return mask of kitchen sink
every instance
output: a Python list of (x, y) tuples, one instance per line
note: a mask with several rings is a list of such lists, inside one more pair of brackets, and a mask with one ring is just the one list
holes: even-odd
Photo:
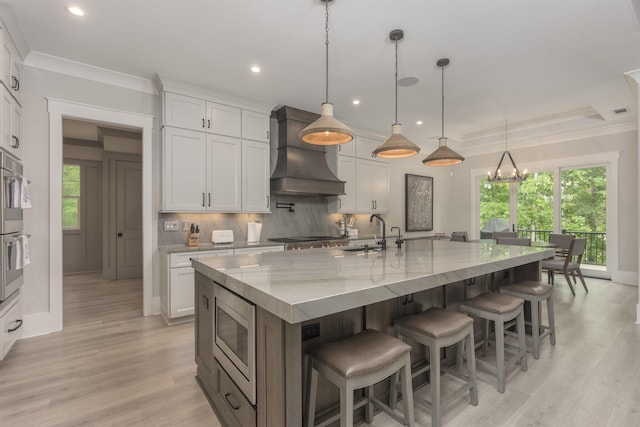
[[(367, 248), (364, 247), (366, 246), (354, 246), (350, 247), (342, 248), (342, 251), (349, 252), (364, 252)], [(381, 246), (369, 246), (368, 249), (370, 251), (376, 251), (381, 250)]]

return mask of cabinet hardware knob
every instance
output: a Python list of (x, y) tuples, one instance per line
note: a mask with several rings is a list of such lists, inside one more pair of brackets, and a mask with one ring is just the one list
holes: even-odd
[(208, 119), (207, 122), (207, 128), (211, 128), (210, 119)]
[(267, 140), (271, 139), (270, 138), (270, 131), (267, 130), (266, 133)]
[(205, 207), (205, 194), (203, 191), (202, 196), (202, 206)]
[(12, 76), (11, 79), (12, 80), (11, 87), (13, 90), (18, 91), (20, 88), (20, 82), (18, 78), (14, 76)]
[(202, 128), (205, 128), (205, 118), (202, 118)]
[(211, 193), (208, 193), (208, 205), (210, 208), (211, 204)]
[(19, 148), (20, 144), (20, 141), (18, 137), (14, 135), (12, 135), (12, 138), (14, 142), (11, 146), (11, 147), (15, 149)]
[(117, 237), (123, 237), (123, 233), (122, 232), (118, 232), (120, 233), (117, 233)]

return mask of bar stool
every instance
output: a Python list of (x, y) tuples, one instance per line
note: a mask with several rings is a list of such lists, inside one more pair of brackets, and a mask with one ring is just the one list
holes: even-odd
[[(541, 339), (549, 335), (551, 344), (555, 345), (556, 338), (555, 333), (554, 308), (553, 303), (553, 287), (536, 281), (522, 281), (517, 283), (500, 287), (499, 292), (517, 297), (529, 302), (531, 307), (531, 322), (524, 322), (531, 325), (532, 331), (533, 353), (534, 359), (539, 359), (540, 347), (540, 343)], [(547, 302), (548, 325), (542, 325), (541, 320), (542, 304), (543, 300)]]
[[(315, 415), (318, 379), (320, 373), (340, 389), (340, 413), (322, 421), (318, 426), (325, 426), (339, 419), (341, 427), (351, 427), (353, 423), (353, 411), (366, 405), (365, 417), (366, 423), (371, 423), (373, 418), (373, 404), (379, 407), (387, 414), (404, 425), (415, 426), (413, 407), (410, 356), (411, 347), (400, 340), (374, 330), (365, 330), (357, 334), (337, 342), (328, 343), (310, 350), (305, 356), (305, 362), (307, 369), (306, 410), (305, 416), (307, 427), (315, 427)], [(404, 410), (403, 416), (383, 403), (374, 396), (373, 385), (393, 375), (399, 370), (403, 392), (406, 397), (403, 402)], [(354, 404), (354, 389), (366, 388), (365, 397)]]
[[(446, 402), (459, 397), (468, 390), (472, 405), (477, 406), (478, 402), (478, 393), (476, 380), (473, 323), (473, 318), (455, 311), (435, 307), (418, 314), (404, 317), (396, 320), (395, 325), (396, 336), (410, 338), (429, 348), (429, 364), (413, 372), (413, 377), (430, 370), (431, 402), (421, 398), (414, 396), (414, 402), (432, 411), (432, 427), (441, 426), (441, 412)], [(461, 387), (444, 398), (441, 395), (441, 370), (440, 349), (458, 343), (458, 372), (442, 368), (442, 370), (466, 381)], [(467, 375), (462, 374), (462, 353), (465, 340), (467, 344)], [(397, 397), (397, 391), (394, 378), (391, 385), (390, 407), (395, 408)], [(407, 395), (403, 393), (405, 400)]]
[[(524, 301), (520, 298), (509, 295), (497, 293), (484, 293), (476, 297), (462, 301), (460, 305), (460, 311), (483, 319), (483, 340), (477, 345), (482, 345), (484, 355), (488, 346), (489, 330), (489, 321), (493, 321), (495, 325), (496, 353), (496, 365), (493, 365), (482, 359), (477, 359), (477, 363), (496, 371), (498, 383), (498, 391), (503, 393), (505, 389), (505, 367), (520, 361), (521, 371), (527, 371), (526, 344), (524, 313), (523, 309)], [(519, 347), (515, 355), (505, 363), (505, 349), (512, 351), (511, 346), (505, 346), (504, 340), (505, 330), (505, 322), (516, 319)]]

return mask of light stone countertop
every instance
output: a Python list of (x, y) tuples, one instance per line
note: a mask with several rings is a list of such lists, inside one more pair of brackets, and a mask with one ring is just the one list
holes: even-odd
[(278, 246), (283, 247), (282, 243), (267, 241), (262, 241), (253, 243), (249, 243), (245, 241), (234, 241), (236, 242), (222, 244), (202, 243), (197, 246), (188, 246), (185, 244), (160, 246), (159, 249), (162, 252), (171, 254), (172, 253), (219, 250), (230, 249), (250, 248), (269, 247)]
[(392, 243), (386, 252), (352, 253), (336, 248), (312, 249), (259, 254), (201, 258), (192, 262), (194, 269), (284, 320), (292, 324), (367, 305), (493, 272), (539, 261), (553, 256), (553, 249), (498, 245), (486, 243), (469, 243), (422, 239), (405, 242), (400, 253)]

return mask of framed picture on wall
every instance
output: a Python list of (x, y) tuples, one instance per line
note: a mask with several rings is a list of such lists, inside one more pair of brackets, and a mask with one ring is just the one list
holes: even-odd
[(405, 231), (429, 231), (433, 230), (433, 177), (409, 174), (405, 174), (405, 190)]

